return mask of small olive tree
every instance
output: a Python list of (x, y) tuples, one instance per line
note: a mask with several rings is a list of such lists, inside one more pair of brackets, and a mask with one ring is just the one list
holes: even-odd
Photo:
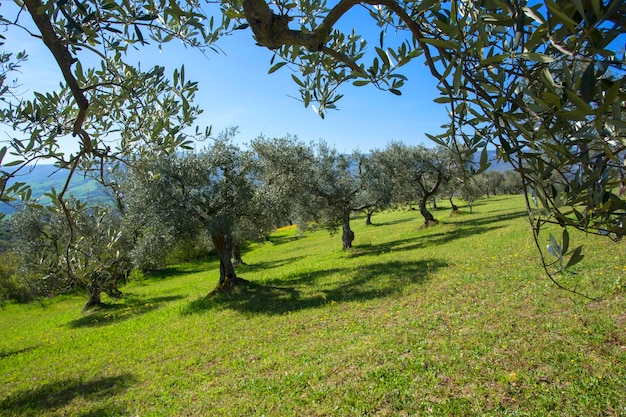
[(287, 135), (279, 138), (269, 138), (261, 136), (252, 141), (251, 148), (255, 162), (255, 183), (258, 187), (257, 192), (259, 205), (263, 213), (262, 218), (266, 220), (266, 232), (270, 231), (275, 227), (290, 222), (301, 220), (306, 223), (306, 218), (301, 218), (302, 211), (298, 208), (307, 202), (310, 190), (309, 185), (315, 157), (313, 147), (301, 141), (295, 136)]
[(344, 250), (351, 248), (355, 235), (350, 226), (351, 213), (363, 210), (365, 204), (363, 198), (363, 189), (358, 169), (358, 154), (348, 155), (341, 154), (334, 148), (323, 142), (319, 142), (314, 148), (316, 156), (307, 185), (310, 194), (306, 206), (309, 211), (309, 216), (319, 221), (332, 233), (341, 227), (342, 233), (342, 246)]
[(380, 158), (380, 154), (373, 153), (367, 154), (359, 154), (359, 172), (362, 188), (360, 195), (363, 203), (361, 206), (363, 211), (366, 215), (366, 225), (372, 225), (371, 217), (375, 211), (384, 209), (388, 207), (392, 204), (393, 199), (394, 179), (385, 172), (384, 158)]
[[(78, 287), (85, 288), (89, 297), (84, 309), (85, 311), (102, 304), (100, 293), (104, 292), (113, 298), (123, 295), (118, 288), (119, 283), (124, 280), (131, 268), (129, 253), (133, 243), (121, 232), (121, 217), (114, 208), (103, 206), (90, 206), (75, 199), (67, 201), (64, 208), (51, 193), (52, 203), (45, 206), (29, 205), (13, 215), (11, 219), (12, 227), (15, 237), (16, 253), (21, 256), (26, 277), (33, 277), (29, 282), (40, 295), (53, 295)], [(67, 227), (66, 210), (71, 210), (72, 228)]]
[(428, 209), (427, 203), (438, 191), (440, 187), (452, 179), (449, 154), (443, 148), (429, 149), (422, 146), (412, 146), (399, 142), (392, 142), (383, 150), (377, 150), (373, 152), (373, 156), (380, 159), (384, 167), (385, 175), (393, 181), (393, 191), (396, 201), (405, 201), (416, 197), (420, 213), (424, 219), (424, 226), (428, 227), (437, 223), (436, 219)]
[(349, 224), (352, 214), (383, 203), (385, 199), (376, 183), (373, 164), (365, 165), (366, 156), (355, 152), (350, 155), (341, 154), (334, 148), (323, 141), (310, 145), (305, 144), (293, 136), (271, 139), (259, 138), (252, 143), (258, 163), (260, 189), (272, 198), (263, 199), (275, 203), (269, 210), (274, 212), (275, 220), (296, 219), (302, 229), (310, 222), (315, 222), (333, 233), (342, 228), (342, 249), (350, 249), (355, 236)]

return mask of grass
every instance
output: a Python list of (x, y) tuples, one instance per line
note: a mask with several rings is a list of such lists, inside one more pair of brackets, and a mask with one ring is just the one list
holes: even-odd
[(74, 295), (47, 300), (44, 304), (6, 304), (0, 312), (0, 415), (5, 416), (257, 416), (486, 416), (626, 416), (626, 289), (626, 255), (621, 244), (577, 234), (574, 238), (585, 243), (586, 257), (575, 275), (563, 277), (565, 283), (602, 300), (594, 302), (559, 290), (542, 274), (519, 197), (494, 197), (475, 203), (474, 212), (449, 218), (447, 208), (436, 212), (441, 224), (421, 231), (418, 212), (398, 211), (374, 215), (375, 226), (365, 227), (363, 218), (354, 219), (355, 248), (342, 252), (340, 236), (317, 231), (300, 237), (292, 227), (277, 231), (266, 244), (252, 244), (238, 273), (252, 283), (236, 292), (208, 299), (204, 297), (217, 284), (217, 262), (178, 265), (124, 286), (125, 300), (110, 300), (107, 308), (84, 315), (80, 313), (85, 298)]

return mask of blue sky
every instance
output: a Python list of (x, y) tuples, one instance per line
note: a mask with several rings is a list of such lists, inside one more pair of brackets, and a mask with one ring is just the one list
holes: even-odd
[[(272, 51), (256, 46), (249, 29), (221, 39), (217, 44), (225, 54), (209, 53), (205, 57), (198, 51), (183, 48), (175, 43), (165, 45), (161, 53), (155, 47), (140, 49), (135, 60), (140, 61), (143, 69), (156, 64), (166, 66), (171, 73), (175, 67), (185, 64), (186, 79), (200, 82), (196, 102), (205, 110), (198, 121), (199, 126), (212, 125), (214, 133), (231, 126), (239, 126), (240, 134), (237, 140), (244, 144), (261, 134), (272, 137), (292, 134), (307, 142), (324, 139), (345, 153), (357, 149), (364, 151), (383, 147), (392, 140), (400, 140), (406, 143), (432, 145), (424, 133), (441, 133), (441, 125), (447, 121), (445, 108), (432, 102), (437, 93), (435, 80), (421, 64), (416, 62), (404, 67), (403, 74), (409, 78), (401, 97), (369, 87), (346, 86), (340, 91), (346, 96), (338, 103), (339, 111), (328, 111), (325, 119), (321, 119), (311, 107), (307, 108), (293, 97), (299, 94), (287, 67), (268, 75)], [(56, 88), (62, 76), (50, 53), (39, 40), (30, 37), (23, 31), (13, 30), (3, 35), (7, 38), (3, 50), (10, 51), (26, 50), (30, 59), (24, 64), (20, 75), (21, 91), (27, 96), (34, 91), (48, 91)], [(0, 13), (9, 16), (12, 5), (2, 1)], [(347, 16), (346, 26), (368, 16)], [(23, 22), (28, 21), (29, 15), (22, 15)], [(375, 43), (378, 38), (377, 31), (373, 38)]]

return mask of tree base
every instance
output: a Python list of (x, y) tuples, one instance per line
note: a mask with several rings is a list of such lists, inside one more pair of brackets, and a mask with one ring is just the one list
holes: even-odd
[(437, 220), (433, 220), (431, 221), (425, 222), (421, 227), (420, 225), (420, 229), (424, 229), (427, 228), (432, 227), (438, 224), (440, 222)]
[(240, 266), (241, 265), (247, 266), (249, 264), (245, 263), (242, 259), (234, 259), (233, 262), (233, 266), (236, 267)]
[(84, 313), (97, 308), (102, 308), (106, 306), (106, 304), (99, 300), (89, 300), (84, 307), (82, 311)]
[(226, 293), (230, 293), (237, 287), (245, 285), (251, 282), (243, 278), (235, 277), (223, 282), (217, 285), (215, 289), (210, 292), (206, 297), (211, 297), (219, 294)]

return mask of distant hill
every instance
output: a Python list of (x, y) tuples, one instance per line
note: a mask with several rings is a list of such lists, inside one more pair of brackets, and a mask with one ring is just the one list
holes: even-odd
[[(54, 187), (58, 192), (64, 187), (68, 174), (67, 170), (61, 170), (51, 165), (37, 165), (28, 170), (20, 174), (18, 178), (9, 181), (9, 185), (18, 182), (23, 182), (29, 184), (32, 190), (33, 198), (39, 198), (42, 204), (46, 204), (50, 200), (43, 195), (49, 191)], [(76, 173), (72, 179), (67, 194), (75, 197), (83, 201), (105, 201), (108, 199), (101, 185), (91, 177), (87, 177), (81, 173)], [(0, 203), (0, 212), (7, 214), (13, 213), (15, 208), (5, 203)]]

